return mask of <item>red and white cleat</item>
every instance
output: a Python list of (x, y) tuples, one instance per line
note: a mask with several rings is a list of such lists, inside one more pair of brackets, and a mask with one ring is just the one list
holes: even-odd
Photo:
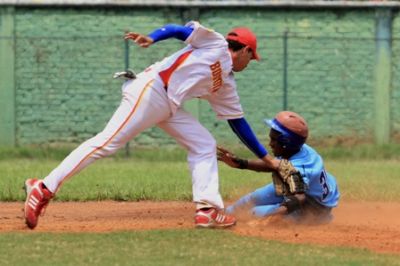
[(232, 226), (236, 224), (236, 220), (235, 217), (226, 214), (216, 208), (207, 208), (205, 209), (199, 209), (196, 211), (195, 218), (195, 226), (201, 228), (224, 228)]
[(27, 225), (30, 229), (34, 229), (37, 226), (39, 215), (44, 214), (44, 211), (50, 200), (54, 195), (48, 189), (44, 187), (43, 182), (44, 181), (33, 178), (35, 179), (27, 179), (25, 182), (24, 187), (26, 194), (26, 199), (24, 207), (24, 213), (25, 221)]

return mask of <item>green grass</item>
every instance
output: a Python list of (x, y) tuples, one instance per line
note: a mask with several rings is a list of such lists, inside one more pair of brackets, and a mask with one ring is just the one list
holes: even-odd
[(400, 201), (399, 194), (400, 184), (399, 180), (400, 166), (400, 160), (386, 160), (382, 159), (376, 160), (354, 160), (351, 159), (347, 160), (327, 160), (326, 167), (330, 172), (334, 173), (337, 178), (342, 197), (342, 198), (347, 199), (369, 201)]
[[(376, 254), (362, 249), (328, 247), (300, 244), (288, 244), (251, 237), (239, 236), (223, 230), (155, 230), (147, 231), (78, 234), (72, 233), (0, 233), (0, 265), (267, 265), (400, 265), (400, 256)], [(96, 162), (64, 184), (57, 196), (56, 200), (68, 201), (105, 200), (191, 200), (191, 180), (184, 152), (179, 149), (149, 150), (140, 149), (127, 158), (123, 151), (111, 158), (104, 159)], [(386, 150), (380, 147), (373, 148), (360, 146), (353, 148), (353, 152), (345, 148), (330, 148), (319, 150), (325, 157), (327, 170), (337, 177), (343, 200), (350, 199), (366, 201), (399, 201), (398, 194), (400, 187), (397, 176), (400, 171), (400, 158), (396, 149)], [(25, 196), (21, 188), (25, 178), (35, 176), (44, 178), (69, 153), (70, 148), (32, 148), (6, 149), (0, 150), (0, 201), (23, 201)], [(232, 169), (220, 163), (221, 192), (225, 200), (232, 200), (270, 182), (271, 178), (268, 174)], [(242, 149), (236, 149), (241, 156), (252, 157), (248, 152)]]
[[(56, 200), (72, 201), (103, 200), (107, 199), (118, 200), (191, 200), (191, 180), (187, 164), (183, 153), (175, 150), (163, 152), (145, 150), (140, 156), (134, 156), (130, 158), (118, 157), (103, 159), (91, 165), (65, 183), (57, 195)], [(398, 182), (398, 173), (400, 173), (400, 160), (394, 159), (357, 159), (349, 158), (331, 159), (325, 159), (327, 170), (336, 176), (343, 199), (370, 201), (399, 201), (400, 182)], [(61, 160), (46, 159), (38, 157), (40, 159), (13, 158), (0, 160), (0, 201), (21, 201), (25, 198), (21, 188), (24, 181), (27, 177), (37, 177), (44, 178)], [(220, 189), (224, 199), (229, 200), (236, 199), (242, 195), (271, 182), (271, 178), (269, 174), (229, 168), (221, 163), (220, 168)], [(163, 159), (154, 160), (154, 157), (159, 157), (163, 154), (167, 156)], [(153, 159), (148, 161), (147, 156)]]
[[(63, 159), (78, 145), (68, 144), (63, 145), (56, 145), (46, 146), (38, 145), (26, 146), (14, 148), (0, 147), (0, 161), (12, 159), (43, 159), (56, 160), (58, 161)], [(111, 157), (115, 158), (127, 158), (144, 159), (148, 161), (180, 161), (186, 158), (185, 152), (183, 149), (176, 146), (168, 146), (159, 150), (155, 148), (147, 147), (132, 148), (128, 151), (124, 148), (121, 149)]]
[[(323, 146), (317, 143), (314, 147), (326, 159), (400, 159), (400, 143), (393, 143), (385, 145), (359, 144), (345, 145), (346, 144)], [(0, 161), (5, 160), (18, 158), (35, 159), (43, 159), (62, 160), (73, 149), (78, 145), (74, 144), (55, 144), (53, 145), (35, 145), (12, 148), (0, 147)], [(144, 159), (148, 161), (180, 161), (186, 158), (185, 151), (177, 146), (168, 146), (162, 148), (160, 153), (157, 149), (149, 147), (135, 147), (130, 149), (129, 156), (135, 159)], [(231, 149), (242, 156), (253, 157), (251, 153), (241, 145), (233, 144), (226, 144), (226, 148)], [(112, 156), (115, 158), (123, 158), (127, 156), (125, 148), (123, 148), (115, 155)]]
[(377, 160), (386, 159), (395, 159), (400, 160), (400, 144), (392, 143), (393, 144), (377, 145), (366, 144), (343, 146), (344, 145), (324, 147), (318, 146), (316, 148), (324, 158), (329, 159), (347, 159), (345, 160), (353, 159), (357, 160), (362, 159), (379, 159)]
[[(190, 180), (186, 164), (185, 162), (160, 162), (156, 164), (151, 162), (125, 159), (121, 160), (117, 159), (103, 159), (102, 161), (98, 161), (83, 171), (66, 182), (57, 195), (57, 200), (72, 201), (102, 200), (106, 199), (121, 200), (189, 200), (191, 197), (191, 190)], [(2, 170), (0, 181), (0, 199), (6, 201), (23, 200), (24, 194), (21, 188), (26, 177), (44, 177), (60, 162), (45, 160), (14, 159), (0, 162), (0, 167)]]
[(400, 256), (384, 255), (375, 254), (362, 249), (310, 246), (310, 245), (286, 244), (249, 237), (239, 236), (223, 230), (165, 230), (107, 233), (98, 234), (90, 233), (71, 234), (37, 233), (28, 234), (16, 233), (10, 233), (0, 234), (0, 265), (6, 265), (311, 265), (400, 265)]

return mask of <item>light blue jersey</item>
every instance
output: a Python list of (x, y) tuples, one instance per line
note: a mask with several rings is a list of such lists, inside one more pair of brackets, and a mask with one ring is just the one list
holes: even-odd
[[(305, 194), (312, 198), (321, 205), (330, 208), (337, 207), (340, 195), (335, 178), (325, 170), (322, 158), (315, 150), (308, 145), (304, 144), (298, 153), (294, 154), (289, 160), (296, 168), (300, 172), (307, 187)], [(277, 196), (275, 190), (273, 183), (267, 185), (256, 190), (255, 191), (244, 196), (232, 205), (228, 207), (226, 211), (229, 213), (233, 213), (235, 209), (243, 207), (249, 204), (253, 205), (252, 212), (255, 216), (263, 217), (274, 214), (281, 205), (284, 200), (284, 196)]]
[(289, 160), (294, 166), (301, 174), (305, 183), (308, 187), (305, 194), (310, 196), (316, 200), (319, 204), (329, 207), (333, 207), (337, 206), (340, 195), (334, 176), (326, 172), (323, 161), (320, 155), (312, 148), (306, 144), (304, 144), (299, 152), (292, 156)]

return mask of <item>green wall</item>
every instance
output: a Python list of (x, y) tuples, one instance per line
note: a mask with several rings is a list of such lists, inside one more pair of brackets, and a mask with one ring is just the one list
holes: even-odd
[[(260, 137), (265, 140), (266, 130), (262, 122), (263, 118), (271, 117), (283, 108), (283, 33), (288, 30), (288, 109), (301, 113), (309, 122), (312, 139), (327, 139), (357, 138), (371, 141), (374, 137), (375, 27), (376, 14), (374, 9), (346, 9), (316, 10), (292, 9), (288, 10), (272, 9), (217, 8), (200, 10), (197, 17), (203, 24), (225, 34), (231, 27), (243, 25), (251, 27), (259, 37), (259, 52), (262, 58), (261, 62), (253, 62), (246, 71), (236, 74), (240, 97), (248, 120)], [(164, 8), (51, 8), (17, 7), (14, 11), (15, 53), (15, 114), (15, 142), (20, 145), (36, 143), (63, 142), (79, 142), (95, 134), (103, 128), (119, 103), (121, 82), (111, 78), (113, 72), (124, 69), (124, 49), (123, 32), (129, 30), (146, 33), (166, 23), (183, 23), (187, 14), (184, 9)], [(394, 14), (393, 26), (390, 122), (392, 136), (400, 135), (400, 79), (398, 74), (400, 70), (400, 19)], [(154, 61), (159, 60), (182, 46), (179, 41), (169, 40), (145, 49), (130, 45), (130, 66), (138, 72)], [(210, 129), (219, 142), (237, 142), (236, 138), (224, 121), (217, 121), (207, 102), (194, 100), (187, 107), (196, 113), (203, 124)], [(152, 129), (139, 136), (133, 143), (137, 144), (172, 143), (159, 129)]]
[[(17, 134), (18, 144), (57, 142), (79, 142), (94, 135), (104, 127), (118, 105), (121, 98), (121, 81), (112, 79), (113, 72), (124, 70), (124, 49), (125, 45), (123, 39), (124, 31), (131, 30), (142, 32), (147, 32), (167, 22), (169, 18), (164, 16), (165, 10), (161, 9), (151, 12), (147, 9), (138, 9), (127, 11), (115, 9), (75, 9), (71, 8), (63, 9), (27, 9), (17, 9), (16, 16), (16, 36), (17, 40), (16, 61)], [(146, 56), (149, 60), (143, 60), (148, 62), (167, 55), (167, 50), (152, 49)], [(132, 49), (132, 65), (141, 65), (135, 69), (144, 68), (144, 64), (137, 64), (136, 50)], [(166, 45), (170, 51), (177, 49), (177, 42)], [(150, 136), (142, 135), (142, 142), (153, 137), (153, 129)], [(180, 19), (172, 14), (170, 21), (175, 21)]]
[(15, 90), (14, 67), (15, 60), (14, 43), (14, 8), (5, 8), (0, 10), (0, 146), (14, 146), (16, 141), (15, 136)]
[[(260, 37), (260, 53), (264, 60), (259, 63), (254, 63), (249, 71), (238, 74), (239, 90), (248, 118), (258, 131), (262, 133), (266, 132), (261, 122), (264, 117), (272, 117), (283, 108), (283, 80), (282, 76), (283, 64), (283, 42), (282, 35), (285, 30), (289, 31), (288, 48), (288, 109), (301, 113), (309, 123), (312, 137), (360, 136), (362, 138), (370, 137), (373, 130), (372, 121), (373, 117), (374, 53), (375, 46), (374, 37), (375, 16), (373, 11), (343, 11), (345, 12), (288, 10), (261, 11), (251, 10), (246, 11), (226, 10), (227, 11), (209, 12), (203, 14), (202, 18), (214, 27), (225, 31), (237, 22), (237, 18), (241, 19), (240, 24), (251, 26)], [(204, 121), (210, 121), (210, 112), (204, 114)]]
[(400, 139), (400, 17), (398, 14), (394, 19), (392, 33), (393, 31), (392, 54), (392, 74), (391, 109), (392, 134), (395, 135), (395, 138), (398, 142)]

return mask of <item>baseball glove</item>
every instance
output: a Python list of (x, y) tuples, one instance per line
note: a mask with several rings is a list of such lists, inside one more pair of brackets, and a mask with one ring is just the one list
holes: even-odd
[(284, 159), (280, 161), (278, 170), (276, 172), (272, 172), (272, 177), (277, 196), (278, 195), (291, 195), (299, 193), (304, 193), (306, 189), (306, 186), (300, 173), (292, 164), (289, 160)]
[(279, 196), (288, 195), (290, 190), (287, 184), (283, 182), (282, 178), (279, 176), (278, 172), (274, 171), (273, 173), (272, 171), (272, 178), (276, 194), (277, 195)]
[(136, 79), (136, 73), (129, 69), (126, 70), (121, 72), (118, 72), (114, 73), (113, 77), (114, 79), (119, 78), (121, 78), (127, 80), (132, 79)]

